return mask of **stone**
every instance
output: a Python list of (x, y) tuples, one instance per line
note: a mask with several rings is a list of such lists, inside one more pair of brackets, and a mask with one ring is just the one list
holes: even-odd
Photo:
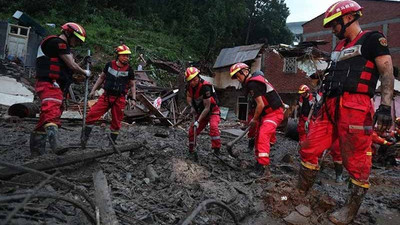
[(300, 204), (302, 205), (299, 205), (295, 207), (296, 211), (300, 213), (302, 215), (306, 217), (308, 217), (312, 214), (312, 210), (308, 207), (307, 206)]
[(290, 224), (295, 225), (305, 225), (309, 224), (309, 219), (306, 217), (302, 215), (296, 211), (292, 211), (287, 217), (283, 218), (283, 220)]

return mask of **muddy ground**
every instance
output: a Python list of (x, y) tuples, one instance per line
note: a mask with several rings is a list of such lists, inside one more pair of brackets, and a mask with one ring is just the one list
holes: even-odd
[[(179, 224), (202, 202), (208, 199), (214, 199), (230, 207), (240, 224), (258, 225), (265, 224), (288, 224), (282, 219), (294, 212), (296, 206), (302, 205), (311, 207), (311, 216), (296, 218), (297, 224), (330, 224), (326, 216), (334, 209), (343, 205), (347, 191), (346, 183), (335, 184), (333, 164), (329, 155), (324, 162), (324, 169), (320, 172), (311, 192), (305, 198), (298, 195), (295, 188), (299, 163), (297, 142), (287, 138), (278, 132), (278, 141), (271, 151), (271, 168), (273, 175), (269, 180), (255, 180), (248, 175), (253, 169), (255, 162), (252, 152), (247, 151), (247, 140), (243, 139), (234, 148), (242, 150), (238, 159), (230, 157), (223, 146), (220, 158), (215, 157), (210, 148), (210, 139), (205, 130), (198, 138), (199, 163), (193, 161), (187, 157), (187, 123), (182, 124), (180, 128), (162, 127), (144, 123), (136, 123), (132, 125), (124, 125), (118, 139), (118, 146), (126, 145), (137, 140), (146, 140), (146, 147), (136, 151), (131, 156), (129, 152), (120, 155), (116, 154), (106, 157), (71, 165), (48, 171), (49, 175), (59, 170), (58, 177), (69, 181), (80, 187), (93, 198), (94, 196), (93, 173), (101, 169), (105, 174), (111, 189), (113, 207), (120, 224)], [(372, 171), (371, 178), (372, 185), (353, 224), (400, 224), (400, 168), (393, 166), (383, 167), (377, 164)], [(9, 163), (18, 164), (49, 159), (56, 160), (67, 155), (79, 154), (108, 146), (107, 130), (105, 126), (96, 126), (88, 143), (89, 149), (72, 148), (62, 157), (51, 154), (35, 159), (29, 158), (29, 135), (35, 125), (35, 121), (4, 119), (6, 108), (2, 106), (0, 126), (0, 159)], [(78, 209), (72, 205), (63, 201), (33, 198), (12, 220), (12, 224), (90, 224), (86, 216)], [(44, 179), (34, 175), (22, 175), (5, 180), (0, 180), (0, 199), (34, 189)], [(234, 224), (233, 219), (227, 211), (220, 207), (213, 205), (204, 210), (193, 219), (193, 224)], [(82, 204), (94, 215), (93, 211), (83, 198), (66, 187), (55, 182), (48, 182), (39, 192), (59, 194), (74, 199)], [(61, 139), (64, 145), (77, 146), (81, 131), (80, 122), (64, 122)], [(20, 204), (22, 200), (0, 202), (0, 221), (5, 219), (12, 209)], [(156, 181), (149, 180), (146, 175), (148, 165), (152, 166), (159, 177)], [(234, 121), (222, 121), (220, 128), (238, 128), (239, 124)], [(222, 132), (222, 140), (223, 144), (233, 140), (233, 136)]]

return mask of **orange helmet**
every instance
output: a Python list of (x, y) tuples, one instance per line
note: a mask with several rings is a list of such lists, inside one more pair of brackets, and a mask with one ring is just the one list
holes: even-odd
[(190, 81), (200, 73), (200, 70), (195, 67), (188, 67), (185, 72), (185, 75), (186, 81)]
[(362, 16), (361, 10), (363, 9), (357, 2), (350, 0), (342, 0), (344, 1), (339, 1), (330, 6), (325, 13), (323, 24), (324, 28), (326, 28), (330, 27), (330, 22), (344, 15), (351, 13), (358, 13), (360, 17), (361, 16)]
[(86, 36), (86, 32), (84, 28), (80, 25), (76, 23), (72, 22), (68, 22), (61, 26), (62, 31), (65, 31), (74, 34), (77, 38), (83, 42), (85, 42)]
[(307, 92), (311, 91), (310, 90), (310, 89), (306, 84), (305, 86), (304, 84), (300, 86), (298, 92), (300, 94)]
[(396, 126), (400, 126), (400, 117), (397, 117), (395, 120), (395, 122)]
[(243, 63), (237, 63), (233, 65), (230, 68), (230, 73), (231, 79), (236, 79), (236, 78), (235, 74), (241, 70), (243, 69), (247, 69), (250, 67), (247, 64)]
[(119, 46), (115, 49), (115, 52), (119, 55), (125, 55), (129, 54), (130, 55), (131, 53), (130, 48), (127, 46), (123, 44)]

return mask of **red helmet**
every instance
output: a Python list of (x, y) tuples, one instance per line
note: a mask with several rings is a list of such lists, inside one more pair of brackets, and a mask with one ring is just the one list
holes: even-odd
[(127, 46), (123, 44), (119, 46), (115, 49), (115, 52), (119, 55), (128, 55), (128, 54), (130, 55), (131, 53), (130, 48)]
[(305, 86), (304, 84), (300, 86), (298, 92), (300, 94), (307, 92), (311, 91), (310, 90), (310, 89), (306, 84)]
[(86, 32), (84, 28), (80, 25), (76, 23), (70, 22), (68, 22), (61, 26), (62, 31), (65, 31), (73, 34), (79, 39), (83, 42), (85, 42), (86, 36)]
[(398, 117), (395, 119), (395, 123), (397, 127), (398, 126), (399, 128), (400, 124), (400, 117)]
[(185, 75), (186, 81), (190, 81), (200, 73), (200, 70), (195, 67), (188, 67), (185, 72)]
[(364, 9), (357, 2), (350, 0), (342, 0), (344, 1), (339, 1), (330, 6), (325, 13), (324, 19), (323, 22), (323, 26), (326, 28), (330, 27), (330, 22), (344, 15), (351, 13), (359, 13), (359, 16), (362, 16), (361, 10)]
[(247, 64), (243, 63), (237, 63), (233, 65), (230, 68), (230, 73), (231, 79), (236, 79), (236, 78), (235, 74), (241, 70), (243, 69), (247, 69), (250, 67)]

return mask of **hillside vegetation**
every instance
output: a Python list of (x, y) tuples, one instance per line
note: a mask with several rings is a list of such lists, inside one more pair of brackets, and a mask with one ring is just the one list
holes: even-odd
[[(180, 62), (199, 61), (203, 64), (211, 65), (222, 48), (246, 44), (261, 43), (275, 44), (280, 43), (291, 43), (292, 35), (286, 27), (285, 22), (289, 12), (283, 0), (226, 0), (222, 1), (214, 0), (137, 0), (129, 1), (93, 0), (76, 0), (54, 1), (40, 0), (34, 1), (24, 0), (8, 1), (0, 1), (0, 19), (9, 19), (16, 10), (23, 11), (32, 17), (52, 33), (58, 33), (60, 25), (69, 21), (80, 23), (86, 29), (88, 36), (86, 45), (80, 48), (83, 56), (89, 47), (101, 62), (109, 60), (113, 57), (113, 49), (122, 41), (130, 47), (136, 54), (132, 59), (136, 64), (138, 54), (143, 53), (148, 57)], [(56, 29), (45, 25), (47, 23), (56, 24)]]

